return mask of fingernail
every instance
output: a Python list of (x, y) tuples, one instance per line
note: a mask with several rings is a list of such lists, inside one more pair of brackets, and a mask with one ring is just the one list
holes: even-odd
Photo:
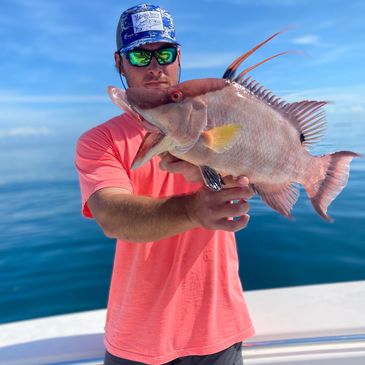
[(248, 185), (248, 181), (247, 177), (243, 176), (241, 177), (239, 177), (238, 182), (243, 185), (247, 186)]

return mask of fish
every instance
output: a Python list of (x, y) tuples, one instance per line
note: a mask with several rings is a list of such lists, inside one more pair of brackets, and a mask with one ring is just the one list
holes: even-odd
[(277, 32), (232, 62), (225, 71), (222, 78), (208, 78), (185, 81), (165, 89), (154, 90), (141, 87), (131, 87), (123, 91), (115, 87), (109, 87), (108, 92), (113, 102), (141, 123), (146, 132), (144, 139), (132, 164), (132, 169), (137, 169), (155, 156), (165, 152), (199, 167), (206, 186), (219, 192), (224, 184), (222, 177), (229, 175), (236, 177), (244, 175), (248, 178), (255, 193), (271, 208), (289, 219), (293, 219), (291, 211), (299, 196), (299, 186), (303, 186), (315, 210), (324, 220), (332, 222), (332, 218), (327, 212), (329, 206), (345, 187), (348, 181), (351, 161), (360, 154), (350, 151), (339, 151), (317, 156), (312, 155), (308, 150), (324, 133), (326, 124), (325, 111), (326, 101), (305, 100), (291, 103), (284, 101), (251, 77), (246, 74), (265, 62), (289, 52), (282, 52), (265, 59), (243, 70), (236, 76), (237, 69), (250, 55), (281, 32)]

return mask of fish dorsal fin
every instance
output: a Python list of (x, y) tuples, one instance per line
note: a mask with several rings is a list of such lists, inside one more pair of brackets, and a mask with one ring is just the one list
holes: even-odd
[(249, 77), (237, 79), (237, 83), (242, 86), (262, 101), (265, 102), (289, 120), (293, 126), (297, 129), (301, 143), (306, 147), (310, 146), (318, 140), (324, 133), (326, 124), (325, 119), (325, 114), (323, 107), (328, 103), (325, 101), (309, 101), (307, 100), (299, 102), (289, 103), (276, 96), (269, 90), (254, 80)]
[(281, 31), (274, 34), (244, 54), (239, 57), (230, 64), (226, 70), (223, 76), (223, 79), (226, 79), (233, 80), (233, 79), (238, 68), (243, 61), (244, 61), (252, 54), (258, 49), (275, 37), (283, 32)]
[(282, 52), (269, 57), (241, 71), (239, 75), (232, 80), (235, 81), (236, 81), (240, 79), (244, 79), (242, 78), (249, 72), (272, 59), (280, 56), (285, 54), (292, 53), (292, 51), (284, 51), (286, 52)]

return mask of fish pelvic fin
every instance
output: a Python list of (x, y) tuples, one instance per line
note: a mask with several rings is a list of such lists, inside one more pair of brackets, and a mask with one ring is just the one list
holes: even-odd
[(233, 124), (228, 124), (216, 127), (209, 130), (203, 132), (202, 135), (204, 139), (204, 145), (209, 148), (216, 152), (221, 153), (231, 148), (239, 136), (242, 127), (243, 126), (239, 124), (235, 124), (231, 123)]
[(295, 204), (299, 196), (299, 192), (298, 187), (296, 183), (291, 183), (287, 184), (253, 184), (253, 189), (259, 196), (263, 202), (279, 213), (293, 221), (293, 217), (291, 214), (291, 209)]
[(309, 171), (308, 178), (303, 184), (308, 196), (310, 199), (314, 208), (321, 217), (328, 221), (333, 222), (333, 220), (327, 213), (327, 209), (332, 202), (340, 193), (346, 185), (348, 180), (349, 175), (350, 163), (354, 157), (358, 157), (358, 154), (350, 151), (342, 151), (315, 157), (318, 162), (311, 165), (313, 166), (312, 171)]
[(208, 166), (199, 166), (205, 185), (211, 189), (212, 190), (217, 191), (221, 191), (222, 189), (222, 184), (225, 184), (224, 183), (220, 174), (214, 169)]

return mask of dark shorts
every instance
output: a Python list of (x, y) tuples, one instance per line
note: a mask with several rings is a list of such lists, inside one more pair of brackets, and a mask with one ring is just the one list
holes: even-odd
[[(242, 343), (240, 342), (224, 350), (214, 354), (205, 355), (201, 356), (189, 356), (178, 358), (165, 364), (167, 365), (243, 365), (243, 361), (241, 349), (242, 349)], [(106, 351), (104, 362), (104, 365), (147, 365), (147, 364), (139, 362), (123, 359), (115, 356)]]

